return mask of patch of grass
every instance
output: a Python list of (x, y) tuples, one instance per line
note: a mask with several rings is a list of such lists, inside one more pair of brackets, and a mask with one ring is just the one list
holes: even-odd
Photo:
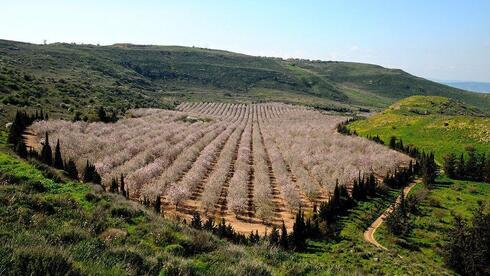
[[(442, 97), (412, 97), (395, 104), (390, 108), (365, 120), (356, 121), (349, 125), (349, 128), (356, 131), (359, 135), (364, 136), (370, 135), (373, 136), (379, 135), (384, 142), (388, 143), (391, 136), (395, 136), (403, 139), (404, 145), (411, 144), (425, 151), (434, 151), (437, 163), (442, 163), (442, 159), (444, 155), (451, 152), (459, 154), (464, 152), (466, 146), (473, 145), (478, 152), (490, 152), (490, 118), (486, 117), (474, 116), (475, 112), (471, 111), (469, 115), (449, 115), (437, 113), (422, 115), (407, 111), (414, 108), (421, 110), (428, 109), (434, 110), (445, 107), (436, 104), (442, 101), (447, 102), (440, 99)], [(471, 108), (461, 105), (454, 106), (453, 102), (449, 100), (452, 111), (448, 111), (444, 109), (446, 113), (453, 114), (458, 114)], [(430, 108), (434, 104), (437, 106), (432, 109)]]
[(298, 254), (305, 262), (312, 261), (321, 263), (327, 267), (333, 268), (340, 267), (349, 270), (337, 273), (349, 273), (386, 275), (423, 274), (452, 274), (439, 262), (430, 260), (426, 260), (426, 256), (414, 255), (410, 252), (403, 252), (397, 249), (392, 250), (387, 240), (382, 240), (390, 250), (386, 251), (379, 249), (363, 240), (363, 233), (367, 228), (394, 200), (401, 192), (397, 190), (389, 190), (386, 196), (373, 198), (368, 201), (362, 202), (350, 211), (341, 221), (339, 239), (328, 242), (324, 241), (310, 241), (307, 252)]
[[(437, 183), (434, 188), (429, 190), (428, 196), (420, 204), (418, 213), (411, 216), (410, 222), (412, 229), (407, 237), (399, 238), (394, 236), (388, 232), (385, 223), (380, 227), (376, 233), (376, 239), (381, 243), (402, 256), (411, 256), (411, 258), (419, 260), (421, 264), (427, 267), (441, 267), (445, 272), (444, 255), (444, 246), (447, 241), (449, 232), (453, 225), (454, 219), (453, 215), (457, 214), (467, 219), (471, 218), (472, 211), (477, 208), (479, 201), (490, 203), (490, 186), (484, 183), (465, 181), (451, 180), (444, 176), (437, 178)], [(419, 188), (422, 188), (423, 184), (418, 184)]]

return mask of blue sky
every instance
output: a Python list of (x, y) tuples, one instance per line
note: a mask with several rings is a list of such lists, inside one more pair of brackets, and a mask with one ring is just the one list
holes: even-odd
[(109, 0), (89, 1), (27, 1), (18, 0), (14, 1), (2, 1), (0, 15), (0, 38), (40, 43), (45, 39), (49, 42), (99, 43), (104, 45), (119, 42), (147, 44), (196, 46), (221, 49), (255, 55), (366, 62), (394, 68), (399, 68), (416, 75), (432, 79), (490, 81), (490, 1), (462, 1), (440, 0), (420, 1), (410, 0), (318, 1), (314, 0), (292, 1), (149, 1)]

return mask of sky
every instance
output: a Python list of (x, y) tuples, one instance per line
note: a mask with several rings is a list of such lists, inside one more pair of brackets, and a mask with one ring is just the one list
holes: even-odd
[(378, 64), (390, 68), (399, 68), (415, 75), (434, 80), (481, 81), (490, 82), (490, 1), (416, 0), (337, 0), (317, 0), (289, 1), (285, 0), (213, 1), (190, 1), (114, 0), (16, 1), (0, 0), (0, 39), (4, 39), (37, 43), (69, 42), (99, 44), (104, 45), (123, 42), (141, 44), (196, 46), (233, 51), (252, 55), (350, 61)]

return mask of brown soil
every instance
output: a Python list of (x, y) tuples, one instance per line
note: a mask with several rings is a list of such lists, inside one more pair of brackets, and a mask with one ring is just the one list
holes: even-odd
[[(387, 248), (382, 245), (377, 241), (376, 242), (375, 235), (374, 237), (376, 231), (381, 225), (388, 216), (394, 210), (395, 206), (399, 204), (401, 200), (401, 195), (396, 198), (395, 202), (390, 205), (368, 228), (364, 233), (364, 239), (368, 242), (374, 245), (379, 248), (386, 250), (388, 250)], [(406, 187), (403, 190), (405, 197), (406, 198), (413, 187), (418, 183), (420, 183), (420, 180), (416, 180)]]

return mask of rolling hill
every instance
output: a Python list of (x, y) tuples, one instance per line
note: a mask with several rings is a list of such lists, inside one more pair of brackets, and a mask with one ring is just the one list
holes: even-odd
[(387, 144), (391, 136), (401, 137), (405, 144), (412, 144), (426, 151), (434, 150), (436, 160), (442, 163), (442, 157), (449, 152), (460, 153), (464, 152), (467, 146), (473, 146), (480, 152), (490, 152), (490, 118), (485, 116), (476, 108), (448, 98), (435, 96), (412, 96), (395, 103), (384, 111), (372, 116), (365, 120), (360, 120), (351, 124), (350, 128), (362, 136), (369, 135), (373, 136), (378, 135)]
[(20, 107), (43, 107), (56, 117), (56, 113), (69, 114), (78, 111), (89, 113), (94, 107), (101, 104), (120, 109), (135, 107), (172, 107), (183, 101), (277, 101), (331, 108), (332, 107), (381, 109), (397, 100), (412, 95), (439, 95), (459, 100), (478, 107), (485, 112), (490, 111), (490, 95), (468, 92), (419, 78), (397, 69), (388, 69), (376, 65), (330, 61), (317, 61), (250, 56), (225, 51), (173, 46), (150, 46), (126, 44), (117, 44), (109, 46), (81, 45), (58, 43), (42, 45), (0, 40), (0, 101), (2, 110), (10, 111)]

